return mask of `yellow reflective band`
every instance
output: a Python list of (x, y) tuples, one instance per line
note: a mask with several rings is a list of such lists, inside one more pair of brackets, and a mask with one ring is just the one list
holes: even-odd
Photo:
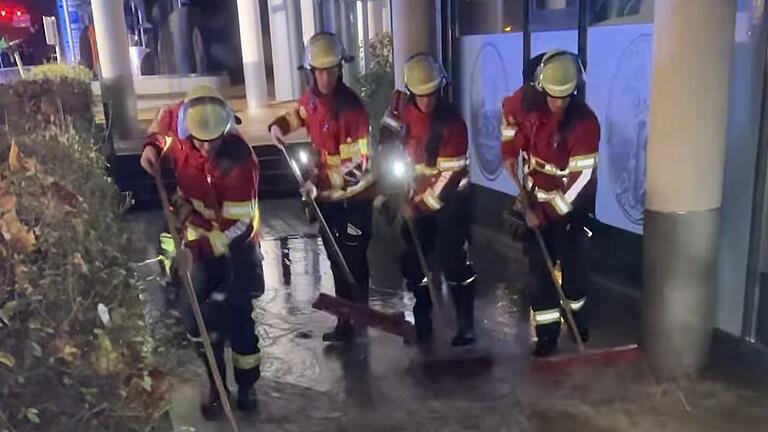
[(516, 127), (508, 126), (502, 126), (501, 129), (501, 135), (503, 140), (509, 140), (513, 139), (516, 135), (518, 129)]
[(163, 155), (172, 147), (174, 140), (175, 139), (171, 136), (164, 136), (163, 139), (163, 147), (161, 151), (162, 156)]
[(248, 370), (253, 369), (260, 366), (261, 361), (261, 357), (260, 353), (245, 355), (238, 354), (233, 352), (233, 365), (235, 369), (242, 370)]
[(561, 318), (561, 313), (559, 309), (548, 309), (550, 310), (537, 311), (533, 311), (533, 315), (535, 324), (538, 325), (550, 324), (553, 323), (560, 322)]
[(186, 239), (189, 241), (193, 241), (198, 239), (205, 235), (205, 231), (192, 225), (187, 225), (186, 230)]
[(236, 220), (251, 219), (258, 211), (258, 204), (256, 200), (249, 200), (247, 201), (242, 201), (238, 202), (234, 201), (224, 201), (222, 207), (222, 217), (229, 219)]
[(339, 146), (340, 156), (342, 160), (349, 159), (354, 159), (360, 157), (361, 153), (360, 148), (357, 143), (349, 143), (347, 144), (342, 144)]
[(209, 239), (215, 258), (226, 254), (227, 252), (229, 242), (225, 234), (219, 230), (214, 230), (207, 233), (208, 239)]
[(326, 155), (326, 161), (327, 165), (334, 167), (342, 165), (341, 164), (341, 156), (339, 155)]
[(186, 239), (191, 242), (199, 239), (205, 236), (209, 239), (213, 252), (216, 257), (226, 254), (229, 242), (225, 234), (217, 229), (211, 231), (207, 231), (193, 225), (187, 225), (186, 230)]
[(526, 159), (529, 171), (532, 170), (536, 170), (544, 173), (555, 176), (567, 176), (569, 173), (569, 169), (561, 170), (556, 166), (552, 164), (546, 162), (539, 158), (534, 156), (528, 157), (524, 159)]
[(439, 173), (439, 170), (435, 167), (429, 167), (423, 164), (418, 164), (414, 167), (416, 174), (425, 175), (434, 175)]
[(444, 205), (431, 189), (429, 189), (422, 194), (422, 198), (429, 208), (433, 210), (438, 210)]
[(598, 153), (593, 154), (578, 156), (571, 157), (569, 160), (569, 165), (568, 170), (571, 172), (577, 172), (582, 171), (593, 168), (597, 165), (598, 159)]
[(364, 137), (355, 142), (348, 141), (347, 143), (339, 145), (340, 157), (342, 160), (349, 159), (358, 159), (362, 156), (367, 156), (369, 153), (368, 138)]
[(557, 191), (551, 194), (550, 202), (558, 213), (561, 215), (565, 215), (572, 210), (572, 206), (561, 192)]
[(454, 171), (462, 169), (466, 166), (466, 157), (462, 156), (458, 157), (442, 157), (437, 159), (437, 166), (438, 170), (443, 171)]
[(343, 176), (339, 173), (334, 171), (329, 171), (328, 174), (329, 178), (332, 188), (336, 189), (340, 189), (343, 186), (344, 182)]
[(203, 202), (194, 198), (190, 198), (190, 201), (194, 209), (199, 213), (205, 218), (213, 221), (216, 217), (216, 212), (211, 209), (207, 208)]
[(528, 176), (526, 179), (526, 188), (530, 191), (532, 191), (539, 202), (549, 202), (554, 207), (558, 214), (565, 215), (572, 210), (572, 205), (560, 191), (545, 191), (534, 187), (532, 179)]
[(584, 297), (580, 299), (575, 301), (570, 301), (570, 306), (572, 311), (578, 311), (583, 307), (586, 302), (586, 297)]

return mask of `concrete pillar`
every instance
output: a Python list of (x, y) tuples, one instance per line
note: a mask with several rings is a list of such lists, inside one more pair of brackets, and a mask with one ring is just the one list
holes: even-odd
[(120, 152), (120, 147), (128, 145), (126, 141), (139, 137), (139, 131), (137, 117), (137, 104), (132, 75), (128, 42), (128, 36), (122, 2), (117, 2), (113, 0), (92, 0), (91, 4), (101, 69), (101, 88), (102, 98), (109, 108), (112, 125), (112, 134), (114, 139), (115, 151)]
[(268, 98), (265, 65), (265, 60), (261, 27), (261, 13), (258, 0), (237, 0), (238, 16), (244, 72), (248, 112), (254, 112), (265, 105)]
[(268, 0), (269, 8), (270, 30), (273, 59), (273, 66), (275, 81), (275, 90), (276, 100), (281, 101), (296, 100), (300, 95), (300, 76), (298, 70), (300, 56), (297, 52), (298, 42), (302, 40), (300, 35), (301, 29), (300, 18), (297, 27), (294, 22), (296, 17), (291, 18), (288, 16), (299, 13), (298, 4), (295, 0)]
[(644, 245), (644, 347), (653, 368), (662, 376), (673, 377), (698, 372), (708, 358), (713, 322), (713, 301), (716, 279), (715, 275), (727, 129), (730, 73), (734, 40), (735, 2), (718, 0), (700, 0), (696, 8), (690, 8), (690, 0), (656, 0), (654, 15), (653, 68), (648, 153), (648, 169)]
[(289, 47), (289, 52), (291, 64), (291, 80), (293, 95), (295, 99), (299, 98), (303, 90), (301, 71), (299, 69), (303, 58), (304, 46), (302, 20), (302, 8), (299, 0), (285, 0), (286, 13), (287, 19), (287, 28)]
[(384, 17), (383, 19), (384, 8), (383, 4), (384, 0), (368, 0), (368, 22), (369, 38), (373, 39), (384, 31)]
[[(302, 41), (304, 45), (318, 30), (322, 26), (317, 24), (322, 13), (322, 9), (315, 6), (315, 0), (301, 0), (300, 6), (301, 12), (302, 34)], [(301, 53), (303, 59), (303, 49)]]
[(405, 90), (403, 78), (403, 65), (410, 56), (419, 52), (428, 52), (437, 56), (437, 18), (435, 0), (391, 0), (392, 17), (394, 62), (396, 87)]

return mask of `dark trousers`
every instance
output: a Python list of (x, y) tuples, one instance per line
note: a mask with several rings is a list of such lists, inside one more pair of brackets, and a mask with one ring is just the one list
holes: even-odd
[[(264, 279), (261, 258), (258, 246), (255, 242), (235, 239), (230, 246), (230, 253), (226, 256), (196, 260), (192, 273), (192, 279), (205, 324), (210, 337), (220, 374), (226, 383), (226, 371), (224, 359), (224, 346), (228, 341), (233, 352), (233, 363), (235, 374), (235, 379), (240, 389), (249, 389), (260, 378), (260, 354), (253, 316), (253, 300), (264, 293)], [(189, 336), (195, 343), (199, 353), (205, 361), (205, 355), (197, 326), (188, 301), (184, 299), (184, 314)], [(206, 362), (210, 378), (212, 378), (210, 365)]]
[(372, 230), (372, 203), (369, 199), (359, 201), (318, 202), (319, 208), (328, 225), (332, 235), (342, 254), (357, 284), (358, 289), (349, 283), (340, 266), (335, 260), (328, 240), (322, 232), (324, 246), (331, 262), (331, 267), (334, 279), (335, 293), (338, 297), (367, 305), (369, 297), (369, 269), (367, 255), (368, 246), (370, 242)]
[[(588, 241), (588, 233), (580, 223), (568, 222), (549, 224), (540, 230), (548, 252), (554, 263), (559, 262), (562, 275), (562, 287), (573, 311), (575, 320), (581, 332), (586, 332), (586, 322), (584, 314), (584, 307), (586, 300), (588, 271), (587, 266), (586, 248)], [(556, 343), (561, 327), (561, 318), (565, 320), (565, 315), (562, 311), (559, 297), (536, 236), (531, 232), (526, 247), (530, 269), (535, 281), (531, 302), (538, 340)]]
[[(412, 221), (424, 254), (427, 258), (436, 251), (439, 265), (446, 280), (450, 285), (468, 284), (475, 275), (474, 269), (468, 258), (467, 250), (470, 224), (468, 198), (466, 194), (457, 194), (450, 200), (437, 212), (418, 216)], [(412, 290), (419, 286), (425, 286), (425, 275), (420, 264), (416, 248), (408, 228), (404, 223), (401, 234), (406, 248), (401, 256), (401, 268), (408, 287)]]

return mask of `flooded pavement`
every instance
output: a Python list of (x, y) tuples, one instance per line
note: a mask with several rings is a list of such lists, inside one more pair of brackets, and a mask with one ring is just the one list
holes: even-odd
[[(267, 292), (256, 303), (257, 329), (262, 342), (262, 378), (258, 384), (260, 413), (239, 419), (242, 430), (247, 431), (633, 431), (687, 431), (766, 430), (768, 423), (768, 400), (765, 393), (711, 377), (663, 385), (656, 382), (642, 360), (611, 366), (593, 365), (570, 368), (561, 373), (532, 372), (528, 355), (530, 331), (523, 293), (526, 282), (525, 262), (517, 246), (479, 229), (475, 233), (472, 250), (478, 273), (477, 321), (480, 338), (479, 348), (457, 354), (447, 346), (454, 328), (452, 307), (447, 297), (442, 298), (435, 313), (437, 337), (435, 354), (429, 360), (394, 336), (371, 329), (369, 343), (345, 347), (325, 345), (319, 336), (334, 325), (334, 318), (310, 306), (320, 292), (333, 293), (330, 265), (315, 230), (306, 223), (297, 200), (262, 202), (264, 272)], [(404, 311), (409, 319), (412, 297), (401, 289), (397, 259), (399, 243), (391, 228), (377, 224), (369, 256), (372, 269), (371, 305), (381, 310)], [(617, 294), (604, 291), (590, 297), (594, 347), (621, 345), (638, 340), (639, 305)], [(199, 361), (189, 354), (192, 373), (179, 375), (174, 391), (172, 416), (177, 431), (228, 431), (227, 423), (205, 423), (197, 410), (207, 387)], [(143, 227), (140, 231), (149, 244), (161, 226), (158, 212), (133, 216)], [(149, 313), (154, 319), (163, 319), (162, 295), (150, 288), (145, 294), (155, 306)], [(575, 349), (565, 336), (560, 343), (565, 351)], [(493, 363), (476, 360), (490, 354)]]

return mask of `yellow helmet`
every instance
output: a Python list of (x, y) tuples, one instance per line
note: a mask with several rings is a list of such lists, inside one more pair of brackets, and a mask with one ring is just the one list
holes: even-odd
[(344, 61), (349, 61), (349, 57), (346, 56), (344, 48), (341, 42), (335, 34), (327, 32), (321, 32), (312, 36), (307, 43), (305, 50), (304, 62), (303, 67), (306, 69), (328, 69), (337, 66)]
[(405, 84), (409, 91), (418, 96), (423, 96), (431, 94), (441, 89), (443, 85), (447, 82), (447, 75), (441, 64), (432, 56), (426, 53), (419, 53), (410, 57), (403, 66)]
[(220, 93), (208, 85), (200, 85), (189, 90), (179, 111), (178, 128), (178, 136), (184, 140), (190, 136), (203, 141), (208, 141), (218, 138), (230, 130), (235, 124), (234, 114)]
[(574, 93), (581, 79), (583, 78), (584, 72), (578, 57), (573, 53), (563, 50), (554, 50), (547, 53), (543, 58), (537, 69), (535, 76), (535, 83), (538, 89), (552, 97), (559, 98), (568, 97)]

